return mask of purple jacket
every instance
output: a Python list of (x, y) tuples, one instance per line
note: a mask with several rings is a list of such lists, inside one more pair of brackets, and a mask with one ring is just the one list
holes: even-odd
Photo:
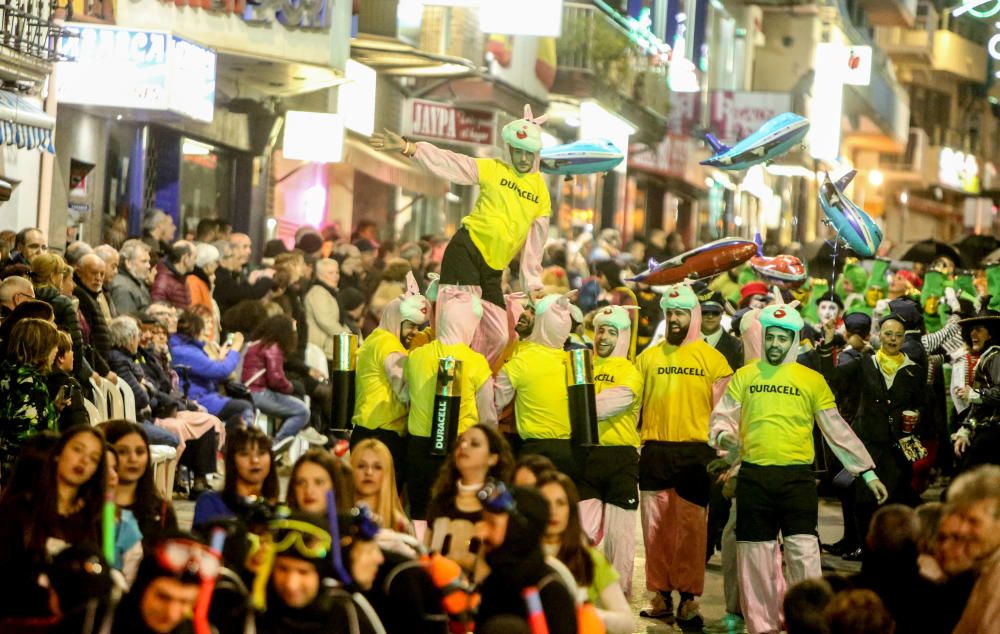
[(183, 311), (191, 307), (190, 292), (185, 280), (185, 276), (180, 275), (164, 258), (157, 265), (157, 272), (150, 291), (151, 302), (164, 301)]
[(265, 345), (257, 341), (248, 349), (244, 358), (242, 380), (244, 384), (262, 369), (266, 372), (252, 383), (247, 385), (251, 392), (259, 392), (267, 389), (286, 394), (292, 394), (294, 390), (293, 385), (289, 382), (284, 373), (284, 355), (279, 345), (275, 344)]

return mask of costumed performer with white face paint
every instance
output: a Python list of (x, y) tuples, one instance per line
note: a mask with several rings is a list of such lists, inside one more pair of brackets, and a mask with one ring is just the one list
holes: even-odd
[(626, 595), (630, 595), (635, 551), (635, 526), (638, 507), (639, 457), (638, 416), (642, 401), (643, 378), (630, 359), (634, 331), (630, 311), (620, 306), (609, 306), (599, 310), (593, 321), (595, 358), (593, 367), (598, 419), (599, 445), (589, 449), (578, 484), (581, 525), (595, 546), (601, 548), (618, 573), (621, 586)]
[(834, 396), (822, 375), (797, 363), (798, 334), (804, 324), (797, 310), (787, 305), (773, 305), (763, 309), (759, 319), (763, 332), (763, 358), (738, 370), (712, 413), (710, 443), (716, 448), (738, 453), (742, 462), (736, 488), (739, 510), (736, 522), (737, 553), (742, 612), (751, 634), (781, 632), (780, 566), (776, 562), (778, 532), (782, 533), (788, 585), (821, 575), (819, 543), (815, 532), (818, 524), (818, 499), (812, 467), (814, 458), (813, 427), (814, 419), (837, 457), (852, 474), (861, 475), (880, 504), (889, 495), (874, 471), (875, 465), (867, 450), (838, 412)]
[(521, 286), (527, 292), (541, 290), (541, 260), (551, 213), (550, 197), (544, 180), (538, 172), (539, 153), (542, 148), (541, 127), (547, 116), (533, 117), (530, 106), (525, 106), (523, 119), (516, 120), (503, 127), (502, 137), (509, 150), (509, 163), (497, 159), (475, 158), (441, 149), (427, 142), (412, 142), (388, 130), (371, 138), (371, 146), (380, 151), (398, 151), (418, 161), (437, 176), (455, 183), (480, 187), (480, 192), (473, 211), (462, 219), (462, 226), (450, 240), (442, 259), (440, 285), (457, 285), (474, 287), (484, 301), (484, 313), (473, 348), (484, 355), (492, 365), (499, 357), (508, 339), (504, 297), (501, 285), (503, 271), (521, 250)]
[(831, 291), (816, 298), (815, 302), (817, 306), (817, 314), (819, 321), (817, 325), (821, 327), (832, 320), (839, 330), (842, 324), (841, 318), (843, 314), (844, 308), (843, 302), (835, 292)]
[[(710, 496), (710, 479), (706, 468), (716, 457), (716, 452), (707, 446), (710, 414), (715, 403), (721, 397), (732, 371), (724, 356), (701, 338), (701, 311), (697, 296), (688, 284), (667, 286), (660, 303), (666, 322), (666, 339), (647, 349), (637, 358), (637, 368), (643, 376), (641, 450), (639, 470), (641, 520), (645, 545), (647, 589), (655, 593), (652, 606), (639, 615), (693, 628), (703, 623), (696, 597), (703, 594), (707, 543), (707, 507)], [(675, 620), (672, 591), (679, 591), (680, 599)]]

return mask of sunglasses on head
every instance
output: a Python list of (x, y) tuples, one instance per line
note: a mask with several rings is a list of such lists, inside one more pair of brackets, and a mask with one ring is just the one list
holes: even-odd
[(221, 558), (207, 546), (196, 541), (188, 539), (168, 539), (158, 545), (155, 552), (157, 560), (160, 566), (174, 575), (187, 575), (196, 576), (202, 580), (211, 580), (217, 577), (222, 567)]

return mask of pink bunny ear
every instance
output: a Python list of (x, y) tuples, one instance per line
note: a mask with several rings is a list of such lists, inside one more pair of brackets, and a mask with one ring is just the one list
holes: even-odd
[(538, 117), (533, 120), (534, 123), (539, 126), (543, 125), (547, 121), (549, 117), (547, 113)]
[(420, 294), (419, 286), (411, 270), (406, 275), (406, 295), (410, 296)]
[(523, 114), (524, 114), (523, 118), (529, 121), (533, 121), (533, 115), (532, 110), (530, 104), (525, 104)]

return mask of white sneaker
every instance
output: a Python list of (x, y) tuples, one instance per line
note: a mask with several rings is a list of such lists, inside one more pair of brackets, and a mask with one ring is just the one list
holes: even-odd
[(280, 455), (290, 447), (295, 438), (294, 436), (290, 436), (282, 439), (272, 444), (272, 452), (276, 455)]
[(311, 445), (325, 446), (328, 442), (328, 438), (311, 427), (307, 427), (299, 432), (298, 436)]

